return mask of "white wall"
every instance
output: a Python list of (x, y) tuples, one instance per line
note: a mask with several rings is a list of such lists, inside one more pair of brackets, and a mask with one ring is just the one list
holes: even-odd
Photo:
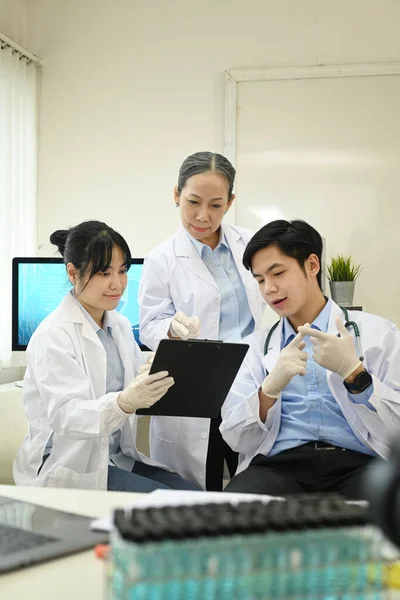
[(26, 30), (27, 0), (0, 0), (0, 32), (22, 46), (26, 45), (25, 44)]
[(239, 198), (236, 209), (238, 222), (255, 231), (266, 222), (278, 218), (303, 218), (317, 229), (326, 239), (327, 262), (335, 254), (351, 255), (356, 263), (362, 263), (363, 270), (356, 284), (354, 303), (363, 305), (365, 311), (378, 314), (400, 324), (400, 276), (394, 276), (393, 265), (399, 259), (398, 224), (400, 220), (400, 121), (398, 117), (400, 102), (400, 76), (347, 77), (242, 83), (238, 85), (237, 101), (239, 109), (237, 140), (237, 163), (238, 169), (237, 194)]
[(395, 61), (400, 59), (400, 38), (398, 31), (400, 4), (397, 0), (205, 0), (200, 3), (187, 0), (28, 0), (28, 47), (42, 59), (42, 87), (38, 224), (38, 238), (43, 256), (49, 253), (48, 236), (54, 229), (76, 223), (85, 218), (102, 218), (121, 230), (129, 240), (134, 255), (141, 255), (174, 231), (179, 219), (172, 203), (172, 190), (180, 163), (188, 153), (201, 149), (223, 150), (224, 70), (231, 68)]

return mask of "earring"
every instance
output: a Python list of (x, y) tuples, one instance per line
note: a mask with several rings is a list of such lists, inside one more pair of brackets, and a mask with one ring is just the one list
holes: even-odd
[(176, 204), (176, 207), (179, 207), (180, 206), (179, 202), (174, 203)]

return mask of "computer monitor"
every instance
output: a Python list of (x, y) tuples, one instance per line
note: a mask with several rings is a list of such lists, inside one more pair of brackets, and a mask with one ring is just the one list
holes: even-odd
[[(62, 258), (14, 258), (12, 272), (12, 351), (24, 351), (33, 333), (42, 320), (50, 313), (57, 308), (63, 298), (71, 288), (66, 273), (66, 268)], [(139, 316), (138, 289), (143, 266), (143, 258), (133, 258), (128, 273), (128, 285), (118, 306), (117, 310), (129, 319), (136, 340), (143, 352), (149, 349), (139, 341)]]

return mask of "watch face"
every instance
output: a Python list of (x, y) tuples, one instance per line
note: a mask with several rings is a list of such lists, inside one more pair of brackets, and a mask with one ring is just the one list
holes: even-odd
[(354, 382), (358, 390), (363, 391), (364, 391), (370, 386), (372, 382), (372, 378), (370, 374), (366, 371), (362, 371), (364, 372), (360, 373)]

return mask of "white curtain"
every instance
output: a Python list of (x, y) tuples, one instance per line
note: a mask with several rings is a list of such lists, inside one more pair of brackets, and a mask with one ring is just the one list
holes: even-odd
[(0, 39), (0, 274), (0, 368), (11, 366), (12, 265), (12, 258), (19, 256), (36, 256), (36, 184), (37, 162), (37, 64), (25, 58), (22, 54), (6, 44)]

